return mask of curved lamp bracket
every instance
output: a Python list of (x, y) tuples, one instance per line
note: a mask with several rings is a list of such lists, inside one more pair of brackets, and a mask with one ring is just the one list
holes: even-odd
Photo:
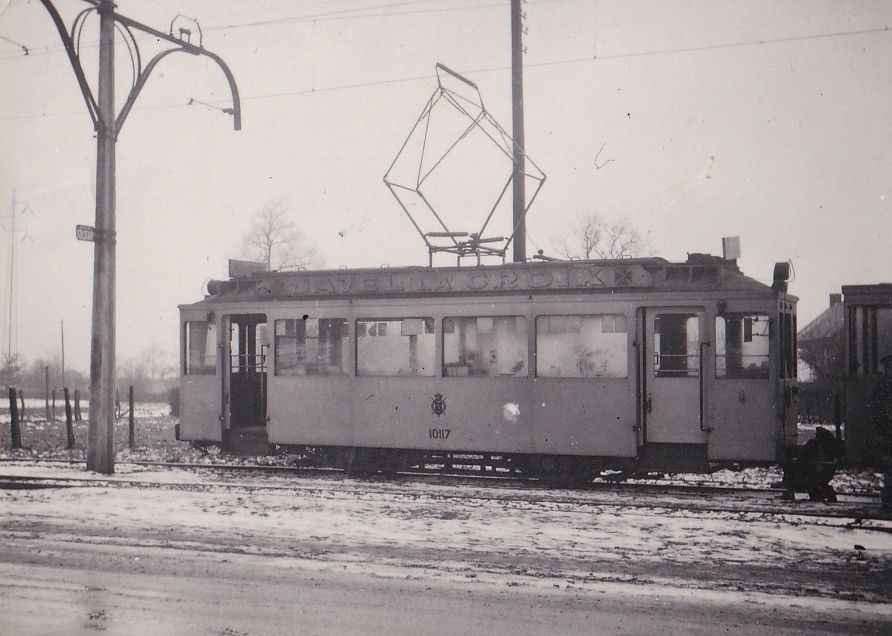
[[(125, 120), (151, 73), (160, 61), (172, 52), (183, 52), (198, 56), (205, 56), (215, 61), (224, 73), (231, 89), (233, 104), (232, 109), (221, 109), (234, 117), (234, 130), (241, 130), (241, 114), (239, 93), (232, 73), (224, 61), (217, 55), (204, 49), (201, 45), (202, 36), (197, 22), (178, 15), (171, 24), (171, 33), (167, 34), (137, 22), (127, 17), (115, 14), (114, 19), (123, 29), (122, 34), (129, 40), (127, 44), (134, 56), (134, 81), (130, 92), (114, 124), (115, 137), (119, 133)], [(99, 10), (99, 2), (92, 2), (94, 6), (80, 13), (75, 20), (70, 34), (67, 30), (61, 17), (50, 0), (40, 0), (53, 19), (64, 45), (94, 125), (97, 130), (101, 124), (97, 102), (91, 90), (79, 60), (79, 52), (75, 42), (81, 32), (86, 16), (89, 12)], [(132, 30), (140, 31), (175, 45), (177, 47), (159, 53), (143, 68), (137, 41), (133, 35)], [(187, 20), (196, 26), (199, 42), (198, 46), (191, 44), (191, 29), (180, 29), (180, 37), (173, 36), (174, 24), (178, 20)]]

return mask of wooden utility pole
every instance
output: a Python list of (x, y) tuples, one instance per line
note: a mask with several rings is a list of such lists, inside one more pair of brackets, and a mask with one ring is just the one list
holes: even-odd
[(50, 394), (49, 381), (49, 367), (45, 365), (45, 398), (46, 416), (46, 420), (49, 421), (50, 419), (50, 405), (49, 398)]
[(114, 473), (114, 414), (113, 409), (115, 354), (115, 154), (114, 59), (115, 20), (114, 5), (110, 0), (100, 0), (97, 8), (100, 18), (99, 65), (97, 112), (97, 155), (93, 298), (89, 416), (87, 458), (87, 469), (106, 474)]
[(11, 433), (11, 447), (14, 449), (22, 449), (22, 444), (20, 422), (17, 403), (17, 394), (15, 388), (11, 387), (8, 390)]
[(65, 380), (65, 350), (64, 327), (64, 319), (61, 322), (61, 369), (62, 385), (63, 387), (67, 386)]
[(73, 424), (72, 409), (70, 399), (70, 392), (68, 387), (64, 387), (66, 421), (66, 426), (67, 448), (70, 449), (75, 449), (75, 438)]
[(522, 262), (526, 261), (526, 241), (525, 220), (526, 204), (525, 177), (523, 83), (523, 15), (521, 9), (521, 0), (511, 0), (512, 101), (514, 154), (513, 169), (513, 262)]
[(134, 449), (135, 441), (135, 407), (134, 388), (132, 384), (129, 387), (129, 447)]

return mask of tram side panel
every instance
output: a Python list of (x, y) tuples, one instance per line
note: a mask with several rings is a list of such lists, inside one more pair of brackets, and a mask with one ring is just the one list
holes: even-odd
[(791, 320), (776, 313), (774, 307), (750, 300), (730, 300), (726, 310), (714, 317), (714, 337), (712, 357), (703, 372), (707, 374), (706, 395), (708, 404), (709, 458), (715, 460), (756, 461), (777, 461), (786, 442), (785, 429), (791, 428), (794, 441), (796, 415), (793, 394), (795, 360), (791, 353), (793, 349)]
[(181, 368), (180, 395), (180, 436), (183, 440), (216, 442), (222, 439), (221, 412), (222, 391), (221, 378), (221, 364), (217, 334), (217, 326), (214, 318), (203, 311), (183, 314), (181, 329)]
[(534, 423), (532, 452), (538, 454), (577, 455), (609, 457), (635, 457), (637, 453), (636, 426), (636, 407), (633, 377), (625, 379), (570, 378), (562, 380), (550, 378), (538, 378), (533, 388), (532, 417)]
[(275, 378), (269, 383), (269, 442), (283, 444), (348, 446), (491, 452), (634, 457), (636, 453), (634, 390), (627, 380), (534, 380), (530, 378), (459, 379), (449, 378), (352, 378)]
[(492, 452), (529, 452), (530, 429), (529, 396), (525, 380), (499, 379), (486, 382), (462, 381), (445, 378), (372, 378), (355, 377), (332, 379), (310, 378), (271, 380), (269, 395), (269, 438), (271, 443)]
[(776, 461), (777, 451), (782, 435), (776, 414), (774, 384), (767, 380), (727, 380), (715, 383), (710, 387), (709, 411), (709, 460), (758, 461)]

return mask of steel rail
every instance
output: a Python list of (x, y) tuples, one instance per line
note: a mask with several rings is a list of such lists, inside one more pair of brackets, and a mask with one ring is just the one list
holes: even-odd
[[(541, 483), (508, 479), (483, 479), (457, 475), (403, 473), (385, 478), (352, 479), (339, 470), (280, 467), (205, 465), (156, 462), (130, 462), (129, 465), (186, 469), (221, 474), (221, 480), (208, 482), (154, 480), (150, 477), (138, 479), (122, 475), (77, 477), (73, 476), (45, 477), (25, 475), (0, 475), (0, 489), (16, 490), (85, 487), (106, 488), (129, 488), (171, 490), (269, 492), (316, 492), (327, 489), (337, 492), (400, 497), (426, 496), (439, 500), (468, 500), (561, 505), (592, 508), (611, 507), (724, 514), (733, 513), (816, 519), (851, 519), (847, 525), (892, 533), (892, 523), (878, 528), (860, 525), (863, 520), (889, 519), (879, 511), (879, 495), (863, 493), (841, 493), (842, 502), (830, 504), (798, 500), (794, 502), (781, 500), (777, 489), (753, 489), (734, 487), (598, 482), (591, 488), (571, 490), (553, 488)], [(302, 479), (271, 482), (241, 480), (245, 472), (264, 473), (276, 472), (291, 477), (303, 477), (327, 482), (323, 485)], [(419, 486), (444, 486), (442, 490), (406, 491), (406, 484)], [(449, 486), (480, 485), (474, 491), (458, 490), (450, 491)], [(226, 480), (225, 473), (239, 476), (238, 480)]]

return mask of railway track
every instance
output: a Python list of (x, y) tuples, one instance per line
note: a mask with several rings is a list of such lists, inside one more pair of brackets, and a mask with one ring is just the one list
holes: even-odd
[[(275, 466), (219, 465), (161, 462), (118, 462), (119, 469), (126, 471), (110, 476), (93, 474), (82, 476), (38, 476), (15, 472), (10, 466), (0, 474), (0, 489), (12, 491), (69, 488), (127, 488), (172, 490), (262, 492), (287, 491), (310, 494), (325, 492), (335, 496), (359, 496), (424, 497), (440, 501), (467, 499), (548, 504), (592, 508), (608, 506), (683, 511), (776, 515), (815, 520), (819, 518), (861, 526), (864, 520), (877, 520), (881, 525), (871, 529), (892, 533), (892, 520), (886, 525), (879, 507), (879, 495), (871, 493), (838, 493), (839, 501), (832, 504), (812, 502), (805, 498), (788, 501), (781, 499), (781, 489), (656, 483), (594, 481), (581, 488), (556, 488), (536, 481), (492, 477), (404, 472), (394, 475), (350, 478), (343, 471)], [(61, 462), (79, 469), (85, 462)], [(169, 470), (184, 470), (183, 476), (172, 475)]]

